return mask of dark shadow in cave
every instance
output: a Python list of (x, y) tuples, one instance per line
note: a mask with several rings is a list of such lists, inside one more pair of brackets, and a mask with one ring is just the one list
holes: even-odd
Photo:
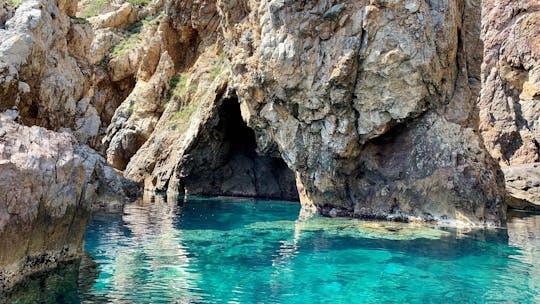
[(236, 97), (222, 99), (218, 112), (218, 122), (211, 127), (206, 128), (194, 150), (189, 153), (201, 167), (192, 169), (190, 173), (184, 178), (183, 182), (188, 195), (214, 196), (218, 195), (248, 197), (289, 200), (298, 201), (298, 195), (294, 174), (281, 158), (257, 154), (256, 140), (254, 131), (246, 125), (241, 116), (240, 105)]

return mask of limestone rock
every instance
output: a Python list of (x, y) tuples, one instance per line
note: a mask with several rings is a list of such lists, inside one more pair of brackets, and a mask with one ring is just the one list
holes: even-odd
[(540, 34), (540, 8), (536, 0), (515, 1), (505, 0), (503, 1), (484, 1), (482, 23), (482, 37), (484, 41), (484, 58), (482, 68), (482, 92), (479, 106), (480, 110), (480, 127), (486, 146), (493, 157), (498, 160), (501, 166), (531, 163), (539, 160), (538, 146), (540, 142), (539, 114), (540, 110), (540, 44), (538, 38)]
[[(189, 75), (183, 97), (171, 100), (152, 132), (140, 131), (126, 114), (130, 105), (123, 105), (116, 113), (108, 133), (117, 135), (110, 137), (108, 157), (114, 164), (127, 165), (126, 174), (150, 188), (199, 194), (258, 195), (250, 165), (250, 158), (237, 151), (228, 157), (234, 144), (218, 129), (227, 129), (221, 123), (227, 119), (225, 103), (238, 99), (241, 113), (256, 139), (253, 155), (282, 159), (293, 172), (303, 206), (325, 214), (400, 220), (434, 220), (466, 225), (501, 225), (505, 219), (503, 176), (497, 165), (486, 151), (477, 131), (475, 102), (479, 95), (480, 65), (482, 54), (478, 37), (480, 30), (480, 1), (438, 1), (436, 5), (429, 1), (381, 1), (361, 2), (331, 1), (289, 2), (262, 0), (233, 2), (207, 0), (199, 2), (176, 0), (166, 3), (167, 19), (180, 36), (177, 46), (189, 41), (198, 47), (189, 49), (184, 56), (194, 59), (177, 61), (175, 66)], [(225, 72), (217, 70), (215, 80), (198, 74), (215, 61), (210, 55), (212, 47), (223, 52), (226, 59)], [(131, 155), (138, 149), (132, 159), (112, 160), (119, 155)], [(139, 68), (137, 77), (147, 78), (151, 73)], [(137, 147), (139, 133), (146, 141), (141, 149)], [(230, 191), (243, 182), (244, 189)], [(282, 178), (287, 183), (292, 183), (292, 178)]]
[(121, 195), (132, 195), (133, 188), (104, 163), (94, 151), (87, 147), (80, 147), (74, 137), (67, 133), (57, 133), (38, 127), (26, 127), (13, 122), (15, 116), (0, 114), (0, 202), (0, 291), (11, 287), (26, 275), (55, 267), (62, 262), (77, 259), (82, 250), (82, 242), (86, 224), (93, 202), (107, 200), (114, 196), (118, 201)]
[(129, 95), (116, 110), (107, 129), (107, 133), (103, 139), (103, 144), (107, 149), (107, 159), (115, 168), (123, 170), (131, 158), (150, 136), (164, 109), (165, 98), (169, 88), (169, 83), (180, 65), (177, 41), (174, 37), (177, 33), (166, 20), (157, 19), (141, 30), (142, 41), (139, 46), (124, 53), (114, 56), (110, 61), (108, 65), (109, 74), (112, 81), (118, 81), (131, 78), (136, 79), (136, 83)]
[(112, 47), (117, 44), (122, 40), (121, 36), (111, 29), (106, 28), (96, 30), (94, 38), (90, 47), (90, 62), (93, 64), (97, 64), (101, 62), (105, 57)]
[(138, 184), (130, 180), (126, 179), (116, 170), (107, 164), (106, 160), (92, 149), (85, 145), (80, 145), (75, 148), (76, 154), (82, 159), (84, 167), (87, 169), (86, 174), (86, 179), (93, 182), (88, 187), (91, 191), (87, 190), (86, 197), (86, 201), (90, 202), (93, 210), (117, 211), (122, 208), (127, 201), (133, 201), (141, 195), (140, 189)]
[(400, 1), (380, 1), (360, 2), (319, 0), (307, 2), (249, 1), (240, 13), (236, 5), (218, 2), (225, 23), (222, 27), (232, 63), (232, 83), (242, 103), (242, 115), (259, 136), (260, 147), (267, 145), (269, 139), (276, 144), (287, 165), (295, 171), (303, 205), (313, 205), (322, 213), (337, 209), (341, 215), (406, 220), (448, 220), (467, 225), (501, 225), (505, 218), (502, 174), (486, 152), (475, 130), (474, 117), (474, 102), (478, 96), (478, 60), (482, 48), (462, 45), (462, 41), (473, 41), (480, 27), (479, 1), (456, 2), (452, 1), (412, 1), (406, 5)]
[(0, 120), (0, 165), (2, 173), (0, 177), (0, 246), (0, 289), (6, 289), (10, 287), (24, 276), (45, 269), (55, 267), (58, 262), (75, 259), (81, 251), (83, 235), (90, 208), (87, 202), (82, 199), (85, 194), (86, 173), (81, 161), (74, 152), (74, 139), (66, 134), (59, 134), (36, 127), (27, 128), (8, 121), (2, 116)]
[(505, 176), (507, 193), (507, 200), (509, 207), (522, 210), (533, 210), (540, 211), (540, 163), (532, 163), (530, 164), (515, 165), (502, 168)]
[(132, 15), (134, 8), (131, 3), (127, 2), (120, 6), (117, 10), (104, 14), (89, 18), (88, 20), (92, 25), (94, 29), (98, 29), (110, 27), (115, 27), (126, 26), (133, 22), (133, 19), (129, 19)]
[(124, 169), (130, 159), (144, 143), (152, 132), (163, 110), (161, 103), (169, 84), (170, 79), (174, 73), (174, 66), (168, 53), (163, 53), (153, 76), (148, 82), (143, 81), (139, 81), (133, 91), (116, 111), (104, 139), (105, 145), (108, 146), (107, 153), (107, 159), (115, 168)]
[[(280, 158), (258, 154), (254, 133), (242, 120), (239, 102), (234, 92), (226, 90), (229, 73), (228, 63), (222, 61), (211, 51), (201, 55), (193, 68), (194, 73), (187, 81), (180, 96), (173, 96), (150, 138), (131, 159), (126, 169), (126, 176), (136, 181), (144, 181), (147, 189), (166, 191), (171, 194), (212, 196), (219, 195), (297, 200), (298, 196), (295, 185), (294, 174)], [(220, 70), (220, 75), (214, 76), (205, 71)]]
[[(28, 0), (21, 3), (13, 17), (6, 22), (5, 29), (0, 29), (0, 111), (17, 106), (21, 116), (21, 122), (27, 125), (38, 125), (55, 130), (65, 127), (73, 128), (76, 120), (83, 115), (77, 111), (77, 104), (85, 95), (89, 87), (90, 66), (87, 62), (89, 47), (93, 35), (89, 23), (68, 17), (76, 7), (76, 1)], [(85, 139), (94, 137), (98, 134), (85, 134)]]

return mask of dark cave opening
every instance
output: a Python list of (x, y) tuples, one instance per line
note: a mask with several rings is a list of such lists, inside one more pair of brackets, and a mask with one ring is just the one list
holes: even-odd
[(298, 201), (298, 193), (294, 173), (281, 158), (258, 154), (255, 132), (245, 123), (241, 116), (240, 105), (236, 97), (222, 99), (218, 112), (218, 122), (212, 127), (207, 129), (196, 148), (190, 154), (195, 158), (199, 158), (198, 162), (203, 168), (195, 168), (184, 180), (184, 186), (189, 195), (214, 196), (218, 195), (275, 199)]
[(257, 146), (254, 131), (246, 125), (241, 116), (239, 101), (235, 98), (231, 99), (226, 99), (221, 106), (220, 111), (220, 121), (223, 125), (224, 131), (224, 144), (229, 145), (229, 154), (227, 158), (232, 158), (237, 154), (243, 154), (254, 160), (257, 155), (256, 150)]

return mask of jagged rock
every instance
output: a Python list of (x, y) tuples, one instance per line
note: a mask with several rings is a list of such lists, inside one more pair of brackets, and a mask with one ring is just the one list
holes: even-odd
[(110, 27), (124, 27), (130, 24), (135, 20), (134, 15), (136, 18), (136, 13), (132, 4), (127, 2), (120, 6), (117, 10), (107, 13), (89, 18), (88, 20), (92, 25), (94, 29), (98, 29)]
[(472, 36), (480, 29), (479, 1), (438, 1), (436, 5), (429, 1), (376, 1), (369, 2), (321, 1), (308, 2), (249, 1), (243, 15), (234, 4), (219, 2), (223, 14), (225, 38), (232, 62), (233, 85), (242, 103), (242, 114), (256, 134), (263, 134), (260, 146), (267, 145), (268, 139), (276, 143), (284, 160), (296, 173), (303, 206), (312, 205), (325, 214), (334, 208), (344, 215), (392, 219), (453, 220), (468, 225), (501, 225), (505, 218), (502, 175), (485, 150), (475, 131), (474, 116), (474, 101), (478, 95), (476, 82), (481, 48), (459, 44), (465, 41), (475, 41)]
[[(256, 136), (256, 154), (282, 158), (295, 173), (302, 204), (326, 214), (404, 220), (436, 220), (468, 225), (501, 225), (505, 218), (505, 209), (502, 173), (486, 151), (477, 133), (474, 102), (479, 96), (480, 65), (482, 54), (478, 39), (480, 28), (480, 2), (426, 1), (411, 1), (405, 5), (398, 1), (347, 2), (343, 1), (320, 1), (284, 3), (280, 1), (204, 1), (198, 2), (175, 0), (167, 3), (167, 16), (183, 41), (194, 41), (197, 46), (186, 53), (197, 59), (183, 62), (184, 71), (194, 72), (203, 67), (212, 46), (224, 50), (230, 66), (230, 79), (210, 84), (202, 77), (192, 76), (187, 84), (195, 86), (194, 92), (169, 105), (150, 138), (131, 160), (127, 160), (127, 174), (153, 188), (200, 193), (211, 192), (196, 182), (197, 171), (218, 191), (227, 192), (219, 167), (228, 159), (216, 145), (223, 142), (219, 134), (211, 132), (219, 123), (224, 99), (238, 98), (242, 116)], [(193, 105), (197, 107), (181, 135), (171, 135), (174, 113)], [(254, 187), (247, 186), (238, 193), (255, 193)], [(206, 96), (197, 92), (205, 88)], [(251, 179), (239, 173), (244, 181)], [(122, 127), (127, 133), (134, 129)]]
[[(13, 17), (6, 22), (5, 29), (0, 29), (0, 111), (16, 107), (20, 110), (21, 122), (27, 125), (38, 125), (55, 130), (65, 127), (73, 128), (77, 118), (82, 116), (77, 110), (77, 104), (87, 93), (89, 86), (90, 67), (86, 59), (92, 37), (92, 31), (89, 24), (78, 19), (71, 18), (65, 13), (72, 13), (76, 6), (76, 1), (60, 1), (58, 6), (55, 0), (28, 0), (21, 3)], [(84, 138), (93, 138), (98, 134), (85, 134)]]
[(141, 193), (138, 184), (125, 178), (121, 175), (115, 169), (108, 165), (105, 159), (88, 146), (84, 145), (80, 145), (75, 148), (76, 154), (82, 159), (84, 167), (87, 169), (86, 174), (86, 179), (93, 182), (88, 188), (92, 187), (91, 191), (87, 190), (86, 201), (92, 202), (92, 210), (101, 210), (112, 211), (121, 209), (128, 200), (133, 200), (139, 197)]
[[(220, 62), (216, 55), (209, 52), (201, 55), (193, 68), (194, 73), (184, 86), (182, 95), (173, 97), (151, 136), (130, 161), (125, 171), (129, 178), (140, 182), (144, 181), (147, 189), (166, 191), (173, 195), (179, 193), (185, 195), (220, 195), (258, 197), (293, 200), (297, 200), (298, 196), (295, 185), (294, 174), (279, 157), (258, 154), (256, 150), (255, 134), (242, 120), (238, 100), (232, 91), (226, 91), (229, 72), (227, 62)], [(215, 79), (206, 72), (213, 69), (222, 71)]]
[(107, 153), (107, 160), (116, 168), (123, 170), (130, 159), (144, 143), (148, 138), (152, 132), (163, 110), (162, 101), (168, 87), (170, 78), (174, 75), (174, 65), (170, 56), (165, 52), (161, 56), (155, 72), (148, 82), (141, 80), (138, 82), (132, 92), (116, 111), (107, 131), (107, 135), (104, 139), (105, 145), (108, 146)]
[(129, 95), (117, 109), (107, 130), (107, 134), (103, 139), (104, 147), (107, 147), (107, 160), (116, 168), (123, 170), (131, 158), (150, 136), (164, 109), (165, 98), (169, 87), (169, 82), (174, 75), (179, 65), (179, 55), (174, 36), (177, 32), (172, 29), (167, 21), (158, 20), (148, 27), (142, 29), (144, 40), (138, 47), (131, 50), (122, 55), (113, 57), (108, 65), (110, 78), (114, 81), (134, 77), (137, 81), (135, 86)]
[(133, 195), (137, 191), (134, 186), (120, 177), (90, 148), (78, 145), (76, 139), (68, 133), (57, 133), (38, 127), (25, 127), (12, 121), (17, 116), (0, 114), (0, 192), (0, 290), (6, 290), (27, 275), (55, 267), (60, 263), (76, 259), (82, 251), (82, 241), (87, 220), (94, 202), (125, 199), (120, 195)]
[(540, 163), (532, 163), (530, 164), (526, 164), (503, 167), (502, 169), (504, 173), (506, 182), (507, 198), (508, 206), (515, 209), (526, 210), (533, 210), (540, 211)]
[(531, 163), (539, 160), (540, 129), (539, 124), (540, 102), (540, 44), (538, 38), (540, 34), (540, 8), (536, 0), (513, 1), (509, 0), (502, 1), (484, 1), (482, 23), (482, 37), (484, 41), (484, 57), (482, 69), (482, 92), (479, 105), (480, 111), (480, 129), (488, 150), (494, 158), (498, 160), (501, 166)]
[(113, 46), (119, 43), (122, 39), (122, 37), (111, 29), (106, 28), (104, 29), (99, 29), (94, 32), (95, 36), (90, 47), (90, 62), (93, 64), (97, 64), (101, 62), (105, 57)]

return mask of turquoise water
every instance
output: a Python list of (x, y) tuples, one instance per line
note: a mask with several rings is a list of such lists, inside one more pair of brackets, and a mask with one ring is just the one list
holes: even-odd
[(318, 218), (299, 220), (299, 205), (294, 203), (241, 200), (192, 200), (180, 205), (158, 199), (154, 202), (129, 206), (122, 217), (96, 216), (88, 226), (85, 248), (98, 265), (98, 275), (92, 287), (80, 291), (81, 301), (91, 303), (385, 303), (540, 303), (540, 219), (536, 217), (516, 218), (508, 230), (486, 231), (467, 231), (447, 230), (436, 227), (416, 227), (404, 224), (365, 222), (355, 220)]
[[(228, 199), (190, 200), (183, 204), (158, 198), (127, 206), (123, 215), (97, 214), (89, 224), (85, 240), (87, 257), (83, 259), (78, 278), (69, 268), (28, 285), (34, 291), (22, 290), (10, 303), (248, 303), (540, 303), (540, 216), (516, 215), (509, 222), (508, 229), (492, 230), (458, 230), (393, 223), (321, 218), (299, 219), (299, 205), (295, 203)], [(28, 299), (29, 294), (39, 295), (40, 301)]]

